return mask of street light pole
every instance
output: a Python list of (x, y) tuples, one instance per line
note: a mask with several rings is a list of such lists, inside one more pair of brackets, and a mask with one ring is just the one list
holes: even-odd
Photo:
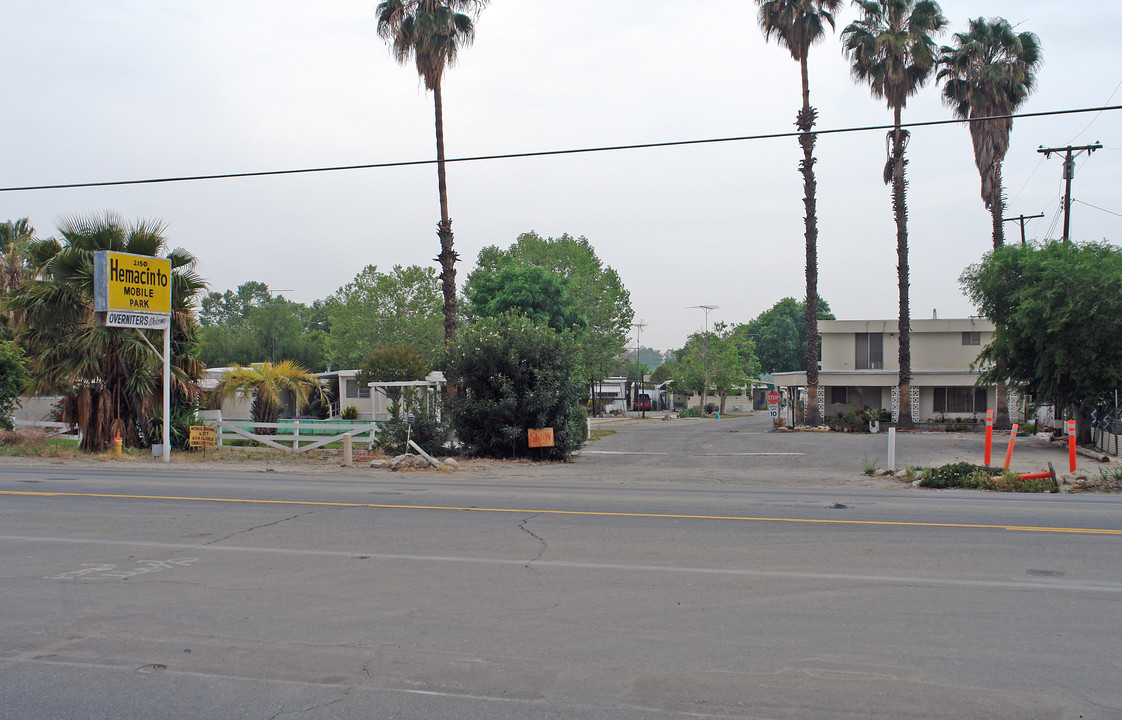
[(719, 309), (719, 306), (713, 305), (700, 305), (698, 306), (691, 306), (687, 309), (703, 309), (705, 316), (705, 335), (704, 358), (704, 373), (703, 394), (700, 407), (700, 414), (704, 417), (706, 414), (705, 409), (708, 393), (708, 351), (709, 347), (708, 326), (708, 315), (711, 310)]

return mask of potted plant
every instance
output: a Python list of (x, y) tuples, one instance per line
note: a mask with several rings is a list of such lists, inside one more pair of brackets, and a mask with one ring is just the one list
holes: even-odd
[(888, 411), (878, 408), (866, 408), (862, 413), (862, 419), (868, 422), (869, 433), (879, 433), (881, 421), (887, 422), (891, 419), (891, 415)]

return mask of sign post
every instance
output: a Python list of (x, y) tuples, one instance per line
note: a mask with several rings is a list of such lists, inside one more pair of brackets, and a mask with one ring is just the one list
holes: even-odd
[(170, 259), (110, 251), (96, 251), (94, 255), (94, 309), (98, 324), (104, 326), (163, 330), (163, 409), (162, 460), (170, 464), (170, 378), (171, 290), (172, 280)]
[(781, 400), (781, 396), (779, 392), (775, 390), (767, 392), (766, 399), (768, 405), (769, 415), (773, 421), (779, 418), (779, 404)]

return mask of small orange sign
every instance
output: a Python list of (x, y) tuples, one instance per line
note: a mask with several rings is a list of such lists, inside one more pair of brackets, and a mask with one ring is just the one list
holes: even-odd
[(528, 444), (529, 448), (554, 447), (554, 431), (551, 426), (550, 428), (534, 429), (528, 429)]

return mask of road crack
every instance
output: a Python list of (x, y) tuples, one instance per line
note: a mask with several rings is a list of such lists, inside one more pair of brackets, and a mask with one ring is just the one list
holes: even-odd
[(294, 515), (274, 521), (235, 532), (202, 544), (206, 546), (212, 545), (223, 542), (237, 536), (255, 531), (261, 529), (277, 525), (308, 515), (324, 512), (324, 509), (316, 509)]
[(526, 563), (525, 567), (529, 568), (532, 564), (541, 558), (548, 547), (547, 542), (540, 536), (535, 533), (527, 527), (528, 521), (541, 517), (540, 513), (521, 520), (519, 524), (519, 529), (534, 538), (540, 543), (541, 547), (537, 555)]

